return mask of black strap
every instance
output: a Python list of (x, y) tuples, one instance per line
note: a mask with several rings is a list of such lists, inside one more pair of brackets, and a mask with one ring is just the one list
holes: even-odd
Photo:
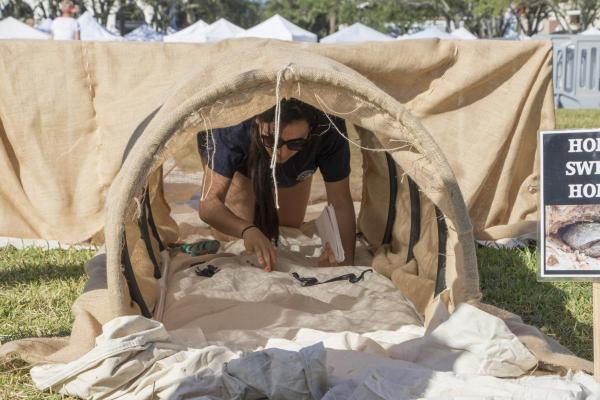
[(294, 272), (292, 274), (293, 277), (301, 283), (301, 286), (305, 287), (334, 282), (338, 281), (342, 281), (346, 280), (353, 284), (363, 280), (365, 273), (369, 272), (373, 272), (373, 269), (366, 269), (368, 270), (363, 270), (359, 276), (353, 273), (351, 273), (332, 278), (323, 282), (319, 282), (317, 278), (313, 277), (300, 277), (298, 273)]
[(447, 227), (444, 216), (437, 206), (435, 209), (436, 213), (437, 224), (438, 230), (438, 267), (436, 277), (436, 283), (434, 296), (436, 296), (443, 291), (446, 287), (446, 282), (445, 278), (446, 272), (446, 256), (447, 234)]
[[(154, 220), (150, 202), (149, 198), (147, 199), (146, 200), (146, 206), (148, 214), (148, 222), (150, 226), (150, 228), (159, 246), (159, 250), (162, 252), (166, 247), (161, 239), (157, 228)], [(149, 190), (148, 188), (147, 193)]]
[(414, 257), (414, 247), (419, 239), (421, 232), (421, 212), (420, 195), (418, 186), (408, 175), (407, 178), (409, 189), (411, 213), (411, 221), (409, 241), (408, 246), (406, 263), (410, 262)]
[(388, 168), (389, 184), (389, 197), (388, 214), (382, 244), (390, 244), (392, 239), (393, 231), (396, 215), (396, 203), (398, 191), (397, 170), (396, 163), (388, 152), (385, 153)]
[(123, 236), (124, 240), (124, 244), (121, 257), (121, 261), (123, 266), (124, 266), (123, 271), (129, 290), (130, 297), (139, 306), (143, 316), (147, 318), (152, 318), (152, 315), (149, 310), (141, 294), (141, 292), (137, 284), (131, 263), (127, 245), (127, 241), (125, 232)]
[(148, 228), (148, 220), (147, 206), (149, 202), (149, 194), (147, 189), (143, 197), (140, 216), (138, 219), (138, 225), (140, 230), (141, 236), (143, 240), (150, 259), (153, 265), (154, 269), (154, 278), (159, 279), (161, 278), (161, 274), (160, 267), (155, 255), (149, 235)]

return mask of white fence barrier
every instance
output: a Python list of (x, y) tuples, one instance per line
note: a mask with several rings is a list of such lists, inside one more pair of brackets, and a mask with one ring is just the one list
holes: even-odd
[(537, 39), (550, 39), (553, 43), (553, 87), (556, 107), (573, 109), (584, 108), (600, 108), (600, 35), (539, 35)]

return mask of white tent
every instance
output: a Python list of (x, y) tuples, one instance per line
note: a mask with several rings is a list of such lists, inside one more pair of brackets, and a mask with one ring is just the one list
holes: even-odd
[(0, 21), (0, 39), (49, 39), (49, 35), (33, 28), (24, 23), (23, 23), (12, 17), (8, 17)]
[(301, 28), (277, 14), (270, 18), (238, 35), (238, 37), (248, 37), (269, 38), (292, 41), (317, 42), (317, 35)]
[(200, 19), (193, 24), (177, 32), (164, 36), (163, 40), (166, 42), (201, 42), (201, 35), (203, 30), (209, 26), (207, 23)]
[(400, 39), (428, 39), (432, 38), (447, 39), (453, 39), (454, 37), (448, 33), (442, 30), (436, 26), (430, 26), (421, 31), (413, 34), (405, 35), (397, 38)]
[(41, 21), (38, 26), (34, 27), (38, 30), (49, 34), (51, 33), (52, 22), (53, 20), (49, 18), (46, 18)]
[(80, 39), (88, 41), (118, 41), (122, 40), (122, 38), (110, 32), (101, 25), (100, 25), (89, 11), (85, 11), (78, 19), (80, 27)]
[(155, 31), (146, 24), (143, 24), (123, 37), (129, 41), (163, 41), (163, 35)]
[(592, 26), (591, 25), (588, 29), (583, 32), (580, 33), (580, 35), (600, 35), (600, 30)]
[(246, 30), (234, 24), (223, 18), (221, 18), (207, 27), (201, 32), (204, 42), (215, 42), (226, 39), (233, 38), (245, 32)]
[(356, 23), (321, 39), (320, 43), (335, 43), (356, 42), (379, 41), (388, 41), (393, 40), (391, 37), (360, 23)]
[(477, 39), (477, 37), (464, 27), (460, 27), (452, 32), (451, 35), (455, 38), (465, 40), (472, 40)]

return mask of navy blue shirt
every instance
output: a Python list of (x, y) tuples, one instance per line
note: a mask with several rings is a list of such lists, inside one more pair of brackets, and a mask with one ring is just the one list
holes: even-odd
[[(333, 126), (318, 127), (319, 132), (311, 132), (311, 134), (319, 134), (320, 139), (315, 150), (308, 145), (282, 164), (277, 164), (276, 173), (278, 187), (291, 187), (311, 176), (318, 168), (326, 182), (336, 182), (348, 177), (350, 173), (350, 151), (348, 141), (342, 137)], [(213, 170), (223, 176), (231, 179), (236, 171), (248, 177), (247, 163), (252, 131), (252, 118), (237, 125), (225, 128), (214, 129), (213, 134), (216, 151), (215, 150)], [(203, 132), (198, 135), (198, 148), (204, 159), (208, 160), (208, 151), (212, 157), (213, 143), (209, 135)], [(345, 124), (343, 120), (338, 118), (332, 118), (339, 131), (346, 134)]]

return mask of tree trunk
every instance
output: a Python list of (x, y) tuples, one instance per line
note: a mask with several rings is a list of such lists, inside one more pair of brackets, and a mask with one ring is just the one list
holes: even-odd
[[(558, 21), (562, 28), (570, 34), (572, 34), (573, 33), (570, 27), (567, 16), (560, 9), (560, 8), (551, 4), (551, 9), (554, 13), (557, 18)], [(552, 32), (549, 33), (552, 34)]]
[(335, 13), (331, 13), (328, 17), (329, 27), (329, 34), (332, 34), (336, 32), (337, 30), (337, 17)]

